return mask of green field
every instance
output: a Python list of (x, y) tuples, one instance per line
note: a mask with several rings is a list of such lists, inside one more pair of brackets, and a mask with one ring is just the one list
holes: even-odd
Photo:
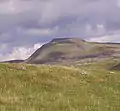
[(74, 68), (73, 66), (69, 67), (61, 66), (39, 65), (13, 64), (0, 64), (0, 111), (120, 111), (120, 71), (114, 71), (108, 70), (108, 66), (112, 64), (110, 63), (104, 63), (100, 62), (102, 63), (96, 63), (81, 65), (76, 65)]

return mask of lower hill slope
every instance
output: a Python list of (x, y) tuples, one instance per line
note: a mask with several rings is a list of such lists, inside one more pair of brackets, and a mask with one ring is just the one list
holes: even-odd
[(58, 39), (54, 39), (50, 42), (46, 44), (45, 44), (40, 48), (26, 60), (25, 61), (26, 63), (35, 64), (54, 64), (64, 63), (66, 64), (72, 62), (83, 60), (89, 59), (94, 60), (94, 59), (98, 60), (107, 58), (118, 57), (120, 58), (120, 44), (104, 43), (99, 43), (87, 42), (83, 40), (74, 38), (56, 38)]
[(3, 111), (120, 111), (120, 71), (111, 71), (106, 68), (114, 63), (109, 61), (103, 62), (88, 64), (84, 64), (81, 66), (68, 67), (64, 66), (37, 65), (15, 64), (0, 64), (0, 110)]
[(1, 63), (21, 63), (25, 61), (23, 60), (9, 60), (11, 61), (6, 61), (0, 62)]
[(112, 68), (110, 69), (115, 70), (120, 70), (120, 62), (119, 64), (112, 66)]

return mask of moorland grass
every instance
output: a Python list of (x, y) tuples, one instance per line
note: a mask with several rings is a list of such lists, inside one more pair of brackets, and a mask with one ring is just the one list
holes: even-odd
[[(100, 64), (96, 64), (80, 66), (75, 68), (75, 67), (56, 66), (44, 65), (36, 65), (16, 64), (0, 64), (0, 111), (120, 111), (120, 71), (111, 71), (105, 68), (103, 64), (101, 62)], [(87, 73), (82, 73), (85, 72)]]

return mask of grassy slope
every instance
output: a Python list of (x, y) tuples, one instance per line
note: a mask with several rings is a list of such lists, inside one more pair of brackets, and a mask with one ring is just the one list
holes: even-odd
[[(0, 110), (3, 111), (120, 111), (120, 71), (110, 71), (105, 69), (105, 66), (107, 66), (112, 63), (108, 63), (104, 64), (101, 62), (102, 63), (90, 65), (76, 66), (76, 68), (72, 67), (54, 66), (47, 66), (43, 65), (37, 66), (32, 65), (14, 64), (0, 64)], [(83, 73), (88, 73), (86, 74), (81, 74)]]
[(55, 39), (58, 41), (52, 41), (46, 44), (45, 44), (39, 49), (28, 58), (25, 62), (28, 63), (42, 64), (47, 63), (49, 64), (54, 63), (59, 64), (59, 60), (60, 62), (65, 60), (66, 64), (69, 61), (74, 61), (87, 58), (105, 58), (105, 57), (109, 58), (114, 56), (115, 57), (120, 57), (120, 44), (110, 44), (106, 43), (106, 44), (99, 43), (87, 42), (77, 39), (70, 39), (62, 40), (62, 41)]

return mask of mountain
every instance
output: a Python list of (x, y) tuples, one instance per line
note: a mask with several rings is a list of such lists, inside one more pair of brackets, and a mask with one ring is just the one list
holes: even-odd
[(120, 56), (120, 44), (118, 43), (106, 43), (88, 42), (87, 41), (77, 38), (56, 38), (49, 42), (50, 43), (45, 44), (31, 55), (25, 62), (31, 64), (48, 64), (61, 63), (65, 63), (69, 64), (70, 62), (74, 62), (84, 60), (99, 60), (109, 58), (119, 58)]

